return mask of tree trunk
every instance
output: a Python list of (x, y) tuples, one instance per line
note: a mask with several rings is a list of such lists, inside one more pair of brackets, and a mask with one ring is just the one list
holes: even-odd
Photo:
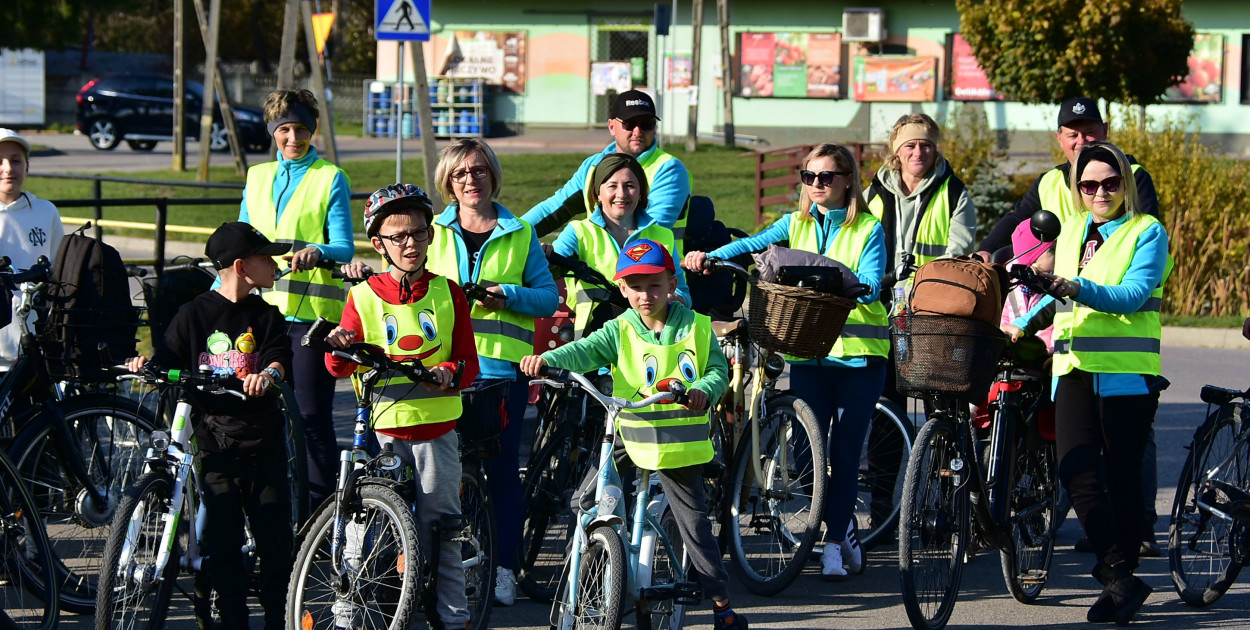
[(734, 147), (736, 142), (733, 118), (733, 83), (730, 47), (730, 36), (729, 25), (730, 21), (728, 0), (718, 0), (718, 16), (721, 44), (722, 74), (722, 89), (724, 101), (724, 122), (723, 126), (724, 138), (724, 146), (729, 147)]
[(704, 0), (692, 0), (693, 7), (692, 18), (692, 64), (691, 87), (689, 95), (689, 111), (686, 144), (687, 151), (693, 152), (697, 150), (698, 96), (701, 72), (701, 35), (703, 20), (703, 6)]

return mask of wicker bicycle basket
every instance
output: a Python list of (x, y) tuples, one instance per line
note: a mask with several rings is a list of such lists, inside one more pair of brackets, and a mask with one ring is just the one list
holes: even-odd
[(855, 301), (835, 295), (806, 288), (775, 284), (754, 279), (751, 286), (749, 304), (749, 327), (752, 338), (764, 348), (803, 358), (819, 358), (827, 356), (843, 330), (848, 314), (857, 306)]
[(985, 395), (996, 373), (999, 357), (1005, 343), (1005, 336), (996, 326), (977, 319), (948, 316), (922, 316), (905, 314), (891, 319), (891, 331), (898, 391), (908, 396), (920, 398), (935, 393), (966, 395), (969, 399)]

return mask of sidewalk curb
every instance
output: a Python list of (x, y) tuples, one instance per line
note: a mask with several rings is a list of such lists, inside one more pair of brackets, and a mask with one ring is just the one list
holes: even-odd
[(1162, 330), (1162, 346), (1205, 348), (1236, 350), (1250, 350), (1250, 342), (1243, 338), (1241, 329), (1173, 327), (1165, 326)]

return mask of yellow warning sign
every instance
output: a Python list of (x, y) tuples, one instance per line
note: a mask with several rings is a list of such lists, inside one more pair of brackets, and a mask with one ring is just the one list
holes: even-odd
[(325, 44), (328, 38), (335, 16), (333, 12), (328, 12), (324, 13), (317, 13), (312, 15), (312, 21), (315, 40), (317, 51), (320, 55), (324, 52)]

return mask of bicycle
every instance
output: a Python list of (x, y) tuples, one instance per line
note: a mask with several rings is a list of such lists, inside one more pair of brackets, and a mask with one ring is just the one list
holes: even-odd
[[(1053, 552), (1055, 509), (1058, 499), (1056, 451), (1053, 443), (1043, 439), (1037, 429), (1037, 413), (1043, 391), (1045, 348), (1030, 350), (1029, 344), (1012, 344), (999, 356), (1004, 337), (997, 327), (972, 319), (901, 314), (893, 319), (892, 336), (898, 358), (896, 365), (900, 392), (927, 400), (928, 420), (918, 433), (907, 467), (899, 521), (899, 565), (904, 607), (914, 629), (940, 629), (948, 623), (957, 598), (964, 563), (980, 548), (998, 548), (1004, 580), (1015, 600), (1033, 604), (1047, 580)], [(979, 435), (969, 412), (970, 396), (976, 396), (996, 373), (998, 381), (1021, 386), (1001, 388), (992, 406), (988, 440)], [(1044, 292), (1048, 284), (1022, 265), (1011, 270), (1011, 281)], [(967, 371), (944, 365), (947, 356), (965, 356)], [(995, 371), (979, 374), (987, 362)]]
[[(825, 489), (825, 474), (816, 474), (827, 469), (824, 435), (808, 405), (789, 390), (778, 390), (777, 381), (787, 367), (783, 356), (760, 346), (754, 341), (747, 318), (712, 323), (730, 365), (730, 388), (714, 408), (715, 425), (725, 453), (732, 454), (727, 476), (710, 484), (710, 499), (715, 503), (721, 531), (732, 560), (727, 567), (753, 594), (774, 595), (785, 589), (801, 572), (821, 532)], [(726, 270), (749, 278), (744, 268), (732, 262), (708, 257), (705, 268), (713, 271)]]
[[(151, 413), (134, 400), (105, 391), (83, 391), (63, 398), (49, 372), (40, 340), (43, 333), (34, 323), (34, 315), (52, 279), (48, 263), (45, 259), (25, 272), (1, 271), (9, 266), (0, 264), (0, 286), (22, 293), (13, 325), (22, 328), (21, 354), (8, 373), (0, 377), (0, 424), (6, 437), (5, 448), (36, 506), (51, 542), (54, 560), (48, 571), (40, 571), (31, 578), (43, 584), (50, 578), (56, 581), (61, 610), (79, 614), (94, 613), (99, 562), (121, 494), (141, 472), (144, 446), (158, 423)], [(5, 488), (12, 494), (18, 485)]]
[[(376, 384), (392, 371), (417, 383), (436, 383), (438, 379), (416, 361), (396, 361), (368, 344), (356, 343), (343, 350), (329, 345), (324, 338), (333, 324), (319, 317), (300, 343), (344, 358), (370, 369), (359, 376), (360, 389), (352, 448), (342, 451), (335, 494), (319, 507), (301, 533), (303, 540), (297, 553), (289, 587), (287, 623), (294, 627), (366, 627), (399, 630), (407, 627), (418, 607), (422, 607), (432, 627), (443, 627), (432, 607), (438, 563), (438, 544), (428, 558), (419, 548), (416, 522), (412, 512), (410, 467), (406, 469), (388, 443), (377, 455), (369, 455), (367, 440)], [(463, 517), (434, 524), (433, 540), (445, 539), (473, 545), (472, 535)]]
[(679, 403), (684, 401), (685, 388), (680, 384), (636, 402), (602, 394), (584, 375), (545, 366), (538, 381), (550, 387), (576, 386), (606, 409), (592, 504), (580, 504), (572, 541), (552, 610), (551, 625), (558, 630), (620, 627), (626, 597), (636, 603), (637, 627), (675, 630), (683, 626), (686, 606), (696, 605), (703, 599), (700, 585), (684, 581), (689, 565), (683, 554), (675, 520), (660, 485), (658, 473), (639, 471), (632, 518), (627, 516), (620, 473), (613, 455), (617, 416), (624, 410), (645, 408), (658, 403)]
[(858, 539), (862, 548), (867, 550), (891, 540), (897, 533), (897, 526), (904, 484), (903, 472), (912, 451), (916, 432), (914, 420), (892, 401), (882, 396), (877, 402), (870, 424), (872, 428), (861, 451), (858, 479), (858, 491), (853, 509), (853, 515)]
[(49, 630), (57, 625), (59, 618), (58, 581), (46, 581), (42, 577), (52, 570), (56, 561), (51, 545), (35, 504), (10, 460), (0, 450), (0, 487), (7, 488), (9, 492), (0, 492), (0, 568), (5, 576), (0, 581), (0, 611), (11, 613), (5, 617), (10, 627), (25, 630)]
[[(492, 610), (496, 568), (499, 562), (496, 553), (496, 524), (494, 507), (490, 495), (486, 462), (497, 455), (498, 447), (498, 435), (473, 440), (461, 433), (460, 444), (462, 471), (460, 487), (461, 513), (469, 533), (462, 542), (462, 562), (466, 572), (466, 590), (472, 630), (486, 630)], [(461, 390), (462, 397), (467, 398), (476, 394), (485, 394), (494, 388), (507, 387), (511, 380), (478, 381)]]
[(1201, 389), (1201, 400), (1208, 404), (1206, 419), (1194, 434), (1185, 463), (1181, 469), (1173, 502), (1168, 554), (1171, 577), (1178, 595), (1189, 606), (1204, 607), (1217, 601), (1231, 587), (1250, 558), (1250, 425), (1250, 390), (1240, 391), (1207, 385)]
[[(593, 461), (598, 435), (590, 427), (599, 421), (602, 412), (598, 406), (588, 404), (587, 396), (578, 388), (540, 387), (537, 424), (524, 472), (522, 488), (526, 510), (518, 561), (518, 585), (532, 599), (548, 602), (555, 596), (565, 551), (572, 534), (573, 512), (570, 499)], [(605, 300), (585, 329), (584, 334), (591, 334), (612, 317), (620, 315), (628, 306), (614, 285), (584, 262), (552, 253), (547, 257), (552, 266), (564, 269), (566, 274), (596, 289)], [(602, 391), (611, 391), (610, 379), (595, 377)]]
[[(194, 404), (183, 392), (177, 399), (169, 432), (157, 431), (152, 434), (145, 473), (127, 489), (118, 509), (103, 557), (97, 596), (96, 628), (163, 627), (181, 569), (197, 576), (197, 591), (201, 590), (202, 542), (206, 521), (196, 472), (200, 454), (192, 438), (191, 416)], [(159, 370), (149, 363), (140, 374), (122, 374), (118, 379), (135, 380), (146, 384), (183, 390), (193, 387), (210, 393), (247, 398), (236, 389), (241, 385), (233, 374), (202, 366), (198, 372), (177, 369)], [(193, 597), (198, 620), (209, 622), (211, 615), (209, 596)], [(248, 562), (254, 562), (254, 543), (249, 532), (244, 551)]]

